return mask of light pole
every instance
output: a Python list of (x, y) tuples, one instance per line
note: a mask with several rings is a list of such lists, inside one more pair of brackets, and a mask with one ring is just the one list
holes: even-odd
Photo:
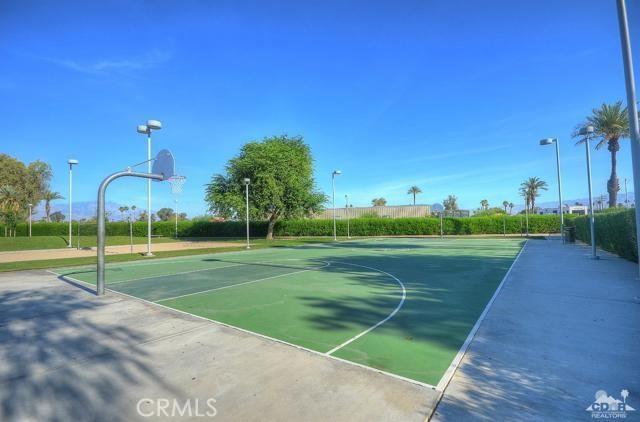
[(348, 196), (349, 195), (345, 194), (345, 207), (347, 223), (347, 238), (350, 239), (351, 239), (350, 233), (349, 208)]
[(592, 194), (591, 164), (590, 161), (590, 138), (594, 132), (594, 126), (587, 126), (579, 130), (579, 134), (584, 137), (586, 152), (587, 171), (588, 181), (589, 204), (590, 224), (590, 231), (592, 251), (592, 259), (598, 259), (596, 251), (595, 229), (594, 208)]
[(624, 180), (625, 196), (625, 208), (628, 208), (628, 197), (627, 182), (628, 180), (625, 176)]
[(626, 9), (625, 0), (617, 0), (617, 8), (619, 20), (619, 26), (623, 59), (627, 98), (627, 107), (629, 123), (631, 146), (634, 189), (634, 201), (636, 209), (635, 215), (636, 225), (636, 246), (640, 249), (640, 214), (637, 209), (640, 205), (640, 123), (638, 117), (638, 111), (636, 99), (634, 74), (633, 69), (632, 55)]
[[(152, 131), (161, 129), (162, 125), (160, 121), (154, 120), (147, 120), (146, 124), (140, 125), (137, 126), (137, 133), (144, 134), (147, 136), (147, 155), (148, 173), (151, 173), (152, 164), (151, 161), (151, 135)], [(147, 179), (147, 227), (148, 231), (147, 242), (147, 251), (146, 256), (153, 256), (151, 249), (151, 236), (152, 232), (151, 217), (151, 179)]]
[(31, 239), (32, 235), (32, 210), (33, 204), (31, 203), (28, 204), (29, 210), (29, 236)]
[(178, 236), (178, 199), (174, 199), (175, 207), (175, 212), (174, 210), (175, 216), (175, 237), (177, 240)]
[(69, 171), (69, 197), (68, 204), (69, 210), (68, 214), (69, 222), (69, 229), (68, 227), (69, 235), (69, 241), (67, 247), (72, 248), (72, 184), (73, 176), (72, 178), (73, 171), (72, 173), (73, 165), (79, 164), (79, 161), (76, 159), (68, 159)]
[(540, 140), (540, 145), (548, 145), (555, 144), (556, 150), (557, 172), (558, 185), (559, 203), (560, 226), (561, 238), (563, 243), (565, 242), (564, 225), (562, 191), (561, 174), (561, 170), (559, 146), (559, 140), (556, 136), (556, 138), (548, 138)]
[(333, 231), (334, 241), (337, 241), (336, 222), (336, 215), (335, 194), (335, 177), (342, 174), (340, 170), (334, 170), (332, 173), (332, 192), (333, 214)]
[(243, 180), (245, 187), (245, 197), (246, 219), (246, 249), (250, 249), (250, 231), (249, 208), (249, 192), (250, 178), (244, 178)]

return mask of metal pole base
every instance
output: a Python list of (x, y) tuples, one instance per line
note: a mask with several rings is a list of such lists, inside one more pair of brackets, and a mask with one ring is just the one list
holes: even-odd
[(156, 255), (152, 254), (154, 253), (148, 252), (144, 254), (144, 256), (149, 257), (153, 257)]

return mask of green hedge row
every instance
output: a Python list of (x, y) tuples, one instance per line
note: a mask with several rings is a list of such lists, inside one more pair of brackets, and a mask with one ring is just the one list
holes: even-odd
[[(433, 217), (427, 218), (403, 218), (399, 219), (363, 218), (350, 220), (350, 235), (355, 236), (398, 235), (436, 235), (440, 233), (440, 219)], [(505, 231), (510, 235), (525, 232), (525, 216), (495, 216), (464, 218), (444, 218), (444, 235), (501, 234)], [(183, 237), (242, 237), (246, 234), (245, 222), (231, 222), (181, 221), (178, 225), (178, 236)], [(304, 220), (279, 221), (275, 226), (274, 235), (279, 236), (331, 236), (333, 232), (333, 220)], [(531, 215), (529, 219), (529, 233), (559, 233), (559, 217), (550, 215)], [(60, 236), (68, 236), (68, 223), (37, 223), (32, 226), (33, 236), (55, 235)], [(152, 230), (154, 235), (166, 236), (170, 237), (175, 235), (175, 222), (154, 222)], [(129, 234), (129, 225), (125, 222), (111, 222), (106, 225), (107, 235), (120, 235), (125, 236)], [(267, 222), (251, 222), (251, 236), (265, 236), (267, 231)], [(147, 222), (134, 222), (133, 227), (133, 236), (145, 236), (147, 232)], [(95, 223), (81, 223), (80, 228), (80, 235), (95, 235), (97, 228)], [(346, 235), (347, 221), (337, 221), (337, 231), (340, 236)], [(18, 224), (17, 229), (17, 236), (24, 236), (28, 235), (28, 224)], [(73, 224), (73, 234), (77, 234), (77, 223)], [(0, 225), (0, 236), (4, 233), (4, 228)]]
[[(595, 229), (596, 245), (605, 250), (615, 253), (624, 258), (638, 262), (638, 253), (636, 241), (636, 234), (635, 213), (635, 209), (628, 209), (614, 212), (600, 213), (595, 213)], [(583, 242), (591, 244), (589, 216), (581, 216), (574, 219), (576, 230), (576, 237)]]
[[(440, 234), (440, 222), (438, 218), (428, 217), (430, 218), (402, 218), (396, 219), (364, 218), (354, 219), (349, 222), (349, 231), (352, 236), (402, 235), (435, 235)], [(515, 234), (522, 233), (525, 229), (525, 218), (519, 216), (496, 216), (465, 218), (443, 218), (444, 234), (449, 235), (494, 234)], [(275, 228), (275, 236), (331, 236), (333, 231), (333, 222), (329, 220), (290, 220), (278, 222)], [(529, 233), (558, 233), (560, 228), (559, 217), (550, 215), (542, 216), (534, 215), (529, 217)], [(345, 220), (337, 221), (337, 231), (339, 235), (347, 235), (347, 224)]]

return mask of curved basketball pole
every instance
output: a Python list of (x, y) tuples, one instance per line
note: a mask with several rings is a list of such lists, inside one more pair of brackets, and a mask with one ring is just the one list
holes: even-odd
[(105, 295), (105, 239), (106, 235), (105, 230), (105, 197), (106, 189), (111, 182), (116, 179), (127, 176), (150, 179), (161, 181), (165, 180), (164, 174), (155, 174), (135, 172), (128, 170), (114, 173), (110, 175), (101, 182), (98, 192), (97, 209), (97, 289), (96, 291), (97, 295)]

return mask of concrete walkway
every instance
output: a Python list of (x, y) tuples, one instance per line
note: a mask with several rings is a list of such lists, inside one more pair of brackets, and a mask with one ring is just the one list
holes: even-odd
[[(70, 248), (45, 249), (35, 250), (11, 251), (0, 252), (0, 263), (71, 258), (84, 257), (96, 257), (96, 247), (91, 247), (82, 249)], [(169, 251), (191, 249), (220, 248), (242, 246), (242, 242), (200, 241), (181, 241), (177, 242), (153, 243), (152, 248), (153, 252), (164, 251)], [(132, 250), (130, 245), (115, 245), (104, 248), (107, 255), (124, 254), (131, 254)], [(133, 253), (142, 253), (147, 251), (147, 244), (137, 244), (133, 246)]]
[(529, 242), (479, 330), (437, 408), (433, 421), (491, 420), (495, 421), (538, 420), (591, 421), (591, 413), (585, 410), (593, 402), (596, 391), (603, 390), (616, 399), (621, 399), (621, 389), (631, 392), (626, 402), (638, 411), (628, 413), (628, 420), (640, 420), (640, 284), (637, 265), (606, 253), (601, 253), (602, 260), (591, 260), (589, 247), (582, 245), (563, 245), (557, 240)]
[(107, 296), (97, 297), (80, 286), (71, 285), (42, 270), (0, 274), (0, 421), (125, 421), (140, 420), (301, 421), (333, 420), (338, 421), (423, 421), (433, 412), (438, 394), (432, 389), (289, 346), (110, 292)]

